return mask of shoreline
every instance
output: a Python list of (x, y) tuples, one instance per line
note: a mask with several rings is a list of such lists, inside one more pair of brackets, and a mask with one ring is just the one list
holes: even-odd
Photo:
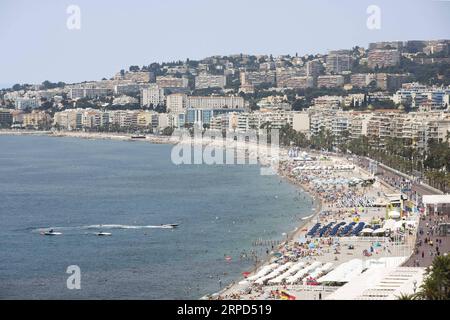
[(146, 139), (132, 139), (133, 134), (123, 133), (109, 133), (93, 132), (71, 131), (36, 131), (30, 130), (26, 131), (18, 130), (0, 130), (0, 135), (11, 136), (40, 136), (55, 137), (66, 138), (64, 137), (92, 140), (104, 140), (127, 141), (139, 141), (148, 142), (156, 144), (173, 144), (177, 142), (170, 136), (166, 136), (146, 135)]
[[(295, 224), (293, 230), (286, 232), (285, 238), (281, 239), (279, 244), (274, 247), (267, 256), (257, 263), (247, 272), (254, 273), (263, 266), (269, 264), (273, 258), (273, 252), (279, 252), (286, 245), (302, 235), (305, 228), (309, 228), (313, 221), (320, 218), (320, 214), (325, 207), (329, 207), (324, 201), (319, 193), (313, 189), (308, 187), (308, 183), (300, 182), (290, 175), (290, 171), (279, 167), (285, 157), (287, 159), (288, 148), (279, 146), (278, 151), (278, 167), (274, 175), (292, 185), (300, 191), (307, 194), (312, 199), (311, 208), (311, 214), (301, 218)], [(140, 141), (155, 144), (167, 144), (174, 145), (183, 141), (177, 136), (162, 136), (146, 135), (146, 139), (133, 139), (131, 134), (107, 133), (75, 132), (71, 132), (63, 131), (59, 132), (49, 131), (28, 131), (0, 130), (0, 135), (18, 135), (79, 138), (79, 139), (98, 140), (131, 141)], [(258, 156), (258, 164), (262, 167), (270, 163), (271, 157), (270, 146), (259, 145), (252, 143), (242, 143), (236, 142), (232, 147), (238, 149), (247, 149), (249, 153), (257, 152)], [(242, 279), (241, 275), (236, 275), (236, 279), (217, 292), (207, 294), (198, 299), (213, 299), (233, 290)], [(207, 141), (208, 146), (226, 148), (231, 141), (218, 139), (218, 141)], [(335, 160), (346, 160), (346, 158), (341, 156), (333, 155), (328, 158)], [(368, 176), (368, 172), (356, 164), (354, 168)], [(398, 191), (393, 187), (381, 181), (380, 181), (384, 188)], [(317, 156), (321, 154), (313, 151), (307, 151), (312, 155)], [(260, 158), (262, 157), (269, 160), (264, 163)]]
[[(300, 183), (296, 181), (292, 178), (286, 175), (284, 172), (278, 171), (276, 175), (283, 180), (289, 183), (302, 192), (307, 194), (313, 201), (311, 208), (311, 214), (300, 219), (300, 220), (293, 230), (288, 232), (286, 238), (277, 245), (262, 261), (252, 268), (247, 272), (254, 273), (260, 268), (266, 265), (270, 264), (270, 260), (274, 257), (272, 254), (282, 248), (286, 244), (294, 239), (299, 237), (305, 227), (315, 219), (318, 217), (324, 206), (324, 202), (319, 196), (319, 195), (310, 190)], [(239, 278), (229, 284), (222, 289), (217, 292), (203, 296), (199, 299), (205, 299), (214, 298), (230, 290), (239, 283), (239, 281), (243, 280)]]
[[(21, 136), (43, 136), (59, 138), (73, 138), (93, 140), (136, 141), (145, 142), (155, 144), (169, 144), (174, 145), (180, 142), (178, 136), (162, 136), (146, 135), (146, 139), (133, 139), (132, 134), (120, 133), (79, 132), (67, 131), (36, 131), (30, 130), (26, 131), (18, 130), (0, 130), (0, 135)], [(280, 243), (273, 249), (275, 250), (280, 248), (285, 244), (299, 236), (302, 229), (318, 216), (321, 211), (323, 206), (323, 202), (320, 197), (307, 188), (279, 170), (274, 175), (292, 185), (296, 188), (305, 193), (312, 199), (311, 210), (311, 214), (307, 216), (307, 219), (298, 221), (293, 230), (286, 232), (286, 238), (282, 239)], [(237, 149), (247, 148), (250, 150), (262, 153), (266, 158), (269, 153), (268, 148), (261, 145), (245, 143), (243, 145), (236, 144)], [(271, 256), (270, 254), (250, 269), (250, 272), (254, 272), (262, 266), (270, 262)], [(238, 274), (236, 280), (232, 282), (225, 287), (220, 292), (230, 289), (234, 285), (239, 281)], [(223, 142), (223, 140), (219, 140), (218, 143), (210, 143), (210, 145), (221, 147), (226, 146)], [(288, 149), (284, 147), (279, 147), (280, 156), (287, 153)], [(266, 164), (259, 161), (259, 165), (263, 166)]]
[[(347, 215), (354, 207), (336, 207), (334, 201), (330, 201), (321, 191), (316, 190), (310, 186), (310, 182), (297, 180), (287, 165), (278, 171), (278, 176), (284, 179), (307, 194), (314, 199), (313, 208), (314, 213), (305, 217), (305, 220), (300, 220), (296, 227), (285, 240), (275, 247), (263, 261), (263, 262), (249, 272), (249, 276), (254, 275), (257, 270), (263, 266), (267, 266), (273, 262), (275, 252), (283, 252), (285, 246), (292, 246), (296, 239), (307, 233), (305, 229), (309, 229), (317, 222), (329, 222), (328, 214), (333, 219), (343, 220), (342, 215)], [(228, 300), (241, 299), (240, 285), (248, 285), (247, 276), (241, 277), (219, 291), (214, 293), (205, 295), (200, 299), (211, 299)], [(378, 181), (378, 184), (372, 185), (372, 192), (378, 192), (378, 195), (390, 193), (400, 193), (398, 189), (382, 181)], [(370, 173), (352, 161), (353, 168), (355, 176), (364, 177), (371, 177)], [(362, 210), (369, 214), (373, 217), (384, 217), (384, 209), (374, 207), (370, 210), (370, 206)], [(330, 154), (326, 156), (326, 161), (335, 162), (347, 162), (351, 160), (341, 155)], [(299, 258), (301, 259), (319, 260), (324, 262), (331, 262), (331, 258), (330, 260), (323, 261), (324, 257), (314, 256)], [(366, 239), (359, 242), (354, 242), (355, 247), (364, 249)], [(411, 237), (415, 239), (416, 234), (412, 234), (410, 237), (406, 237), (404, 245), (406, 248), (411, 241)], [(412, 247), (410, 252), (407, 247), (404, 253), (406, 260), (412, 255)], [(284, 283), (280, 285), (272, 285), (272, 287), (288, 289)], [(308, 150), (308, 153), (312, 156), (319, 156), (322, 154)], [(349, 259), (348, 257), (340, 257), (338, 265)], [(250, 295), (243, 300), (250, 299), (261, 299)], [(365, 260), (364, 256), (357, 253), (355, 258), (359, 258)], [(306, 294), (310, 299), (315, 298), (313, 294)], [(388, 257), (398, 253), (391, 253), (388, 248)], [(321, 216), (321, 211), (328, 212), (325, 216)], [(254, 288), (250, 291), (261, 292)], [(338, 260), (336, 255), (334, 260)], [(303, 289), (293, 289), (296, 291)], [(351, 255), (354, 253), (346, 253)], [(388, 244), (386, 247), (392, 245)]]

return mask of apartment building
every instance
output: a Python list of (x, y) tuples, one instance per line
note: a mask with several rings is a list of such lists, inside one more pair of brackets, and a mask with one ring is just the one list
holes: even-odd
[(400, 51), (396, 49), (375, 49), (369, 51), (368, 56), (368, 67), (373, 69), (378, 66), (380, 68), (395, 66), (400, 63)]
[(411, 76), (408, 74), (394, 74), (382, 73), (379, 73), (375, 74), (376, 87), (382, 90), (394, 91), (400, 88), (405, 83), (409, 81), (410, 81)]
[(138, 116), (140, 112), (141, 111), (133, 110), (119, 110), (110, 113), (110, 121), (112, 125), (117, 125), (124, 128), (137, 127), (138, 125)]
[(180, 113), (184, 113), (186, 109), (187, 99), (187, 95), (185, 94), (177, 93), (175, 94), (171, 94), (167, 96), (166, 101), (167, 111), (171, 113), (179, 114)]
[(334, 74), (340, 74), (345, 71), (350, 71), (352, 66), (353, 61), (352, 56), (350, 50), (336, 50), (334, 51), (330, 51), (326, 59), (326, 69), (327, 73)]
[(305, 66), (305, 70), (306, 76), (309, 76), (316, 77), (323, 73), (324, 69), (322, 62), (318, 59), (316, 59), (306, 62)]
[(407, 106), (413, 109), (418, 109), (422, 107), (430, 107), (425, 109), (435, 110), (438, 109), (444, 109), (448, 108), (448, 103), (450, 95), (450, 87), (444, 88), (446, 87), (437, 88), (439, 87), (429, 87), (417, 84), (408, 84), (403, 88), (397, 91), (393, 96), (393, 101), (398, 104), (403, 104), (401, 105)]
[(342, 105), (344, 98), (341, 96), (329, 96), (325, 95), (327, 96), (320, 96), (316, 98), (313, 99), (313, 106), (333, 107), (339, 107)]
[(195, 89), (203, 89), (210, 88), (214, 87), (223, 88), (226, 86), (226, 76), (222, 75), (214, 75), (203, 73), (195, 77)]
[(13, 117), (11, 113), (11, 110), (7, 109), (0, 109), (0, 126), (6, 127), (10, 126), (13, 122)]
[(156, 106), (164, 103), (165, 95), (164, 89), (159, 86), (159, 85), (152, 84), (146, 88), (141, 89), (141, 106), (145, 106), (149, 107), (151, 105)]
[(159, 88), (164, 89), (169, 88), (167, 89), (174, 88), (187, 88), (189, 84), (189, 80), (185, 77), (180, 78), (171, 76), (160, 76), (156, 77), (156, 83)]
[(344, 84), (344, 77), (341, 75), (321, 75), (323, 76), (318, 76), (317, 81), (317, 87), (333, 88), (334, 87), (342, 87)]
[(346, 96), (345, 96), (343, 100), (343, 102), (344, 106), (349, 107), (361, 107), (363, 104), (365, 100), (365, 94), (350, 94)]
[(70, 130), (81, 129), (83, 125), (82, 123), (83, 117), (83, 113), (93, 109), (70, 109), (55, 113), (53, 121), (53, 125), (60, 128)]
[(35, 98), (17, 98), (15, 101), (15, 107), (17, 110), (34, 109), (39, 107), (40, 106), (40, 102), (39, 99)]
[(276, 82), (276, 74), (275, 70), (268, 70), (264, 71), (241, 71), (240, 74), (240, 79), (241, 85), (245, 85), (249, 84), (254, 86), (258, 86), (264, 84), (274, 85)]
[(352, 139), (356, 139), (361, 137), (363, 136), (367, 136), (367, 130), (368, 122), (370, 118), (370, 114), (366, 113), (355, 113), (350, 115), (350, 136)]
[(222, 109), (191, 108), (187, 108), (185, 120), (185, 124), (192, 126), (199, 127), (197, 128), (210, 127), (211, 125), (211, 121), (213, 118), (223, 114), (232, 113), (239, 113), (244, 112), (244, 109), (232, 108), (228, 109), (220, 108)]
[(114, 86), (114, 94), (119, 95), (124, 95), (137, 94), (144, 88), (148, 86), (146, 85), (133, 83), (129, 83), (127, 84), (118, 84)]
[(243, 98), (238, 96), (188, 96), (186, 102), (186, 108), (199, 109), (218, 109), (229, 108), (242, 109), (246, 106)]
[(34, 110), (30, 113), (28, 113), (24, 114), (23, 119), (23, 126), (27, 128), (31, 127), (32, 128), (37, 129), (41, 128), (45, 128), (51, 125), (51, 118), (49, 114), (43, 111), (38, 111)]
[(293, 76), (282, 81), (278, 87), (282, 86), (282, 87), (298, 89), (303, 89), (310, 88), (314, 87), (314, 78), (310, 76)]
[(69, 91), (69, 97), (72, 99), (78, 99), (82, 98), (95, 99), (112, 95), (112, 90), (108, 88), (70, 88)]
[(277, 87), (281, 88), (284, 87), (288, 87), (288, 83), (287, 82), (291, 79), (295, 77), (301, 77), (306, 76), (304, 69), (305, 68), (292, 67), (288, 67), (290, 68), (277, 68), (276, 71), (276, 83)]
[(372, 73), (364, 74), (366, 73), (358, 73), (356, 74), (352, 74), (350, 77), (350, 82), (352, 86), (362, 88), (367, 87), (374, 81), (376, 81), (376, 75)]

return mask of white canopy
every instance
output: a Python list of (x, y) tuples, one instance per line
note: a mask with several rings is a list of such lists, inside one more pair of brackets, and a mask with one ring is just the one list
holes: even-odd
[(432, 205), (439, 204), (450, 204), (450, 195), (425, 195), (422, 197), (422, 201), (425, 205), (430, 204), (434, 204)]
[(256, 274), (252, 276), (247, 278), (247, 280), (254, 281), (252, 280), (256, 280), (268, 274), (269, 273), (279, 265), (277, 264), (270, 264), (272, 265), (267, 265), (262, 267)]
[(384, 229), (391, 229), (391, 230), (395, 228), (396, 221), (392, 219), (387, 219), (389, 220), (386, 220), (383, 226)]
[(370, 228), (365, 228), (360, 232), (363, 233), (372, 233), (374, 230)]
[(388, 216), (391, 218), (396, 219), (400, 218), (401, 215), (399, 211), (395, 210), (393, 210), (389, 212)]
[(332, 271), (324, 276), (320, 277), (317, 282), (347, 282), (357, 276), (362, 272), (363, 268), (363, 264), (362, 260), (358, 259), (353, 259), (349, 261), (340, 265)]
[(305, 276), (313, 271), (317, 268), (322, 265), (322, 263), (317, 261), (315, 262), (301, 270), (292, 276), (288, 277), (286, 280), (287, 283), (291, 284), (296, 282), (301, 279)]
[(287, 262), (287, 263), (280, 266), (273, 271), (267, 275), (260, 278), (256, 281), (257, 284), (261, 284), (265, 282), (267, 280), (271, 279), (280, 275), (280, 273), (284, 271), (290, 267), (293, 263), (294, 262)]
[(381, 234), (386, 232), (386, 229), (384, 228), (380, 228), (375, 230), (374, 229), (373, 234)]

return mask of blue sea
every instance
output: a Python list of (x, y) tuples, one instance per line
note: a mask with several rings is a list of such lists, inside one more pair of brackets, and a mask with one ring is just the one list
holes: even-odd
[[(222, 287), (240, 278), (242, 272), (251, 270), (255, 262), (240, 258), (243, 252), (249, 253), (253, 248), (263, 259), (268, 246), (252, 246), (255, 240), (281, 240), (286, 232), (292, 231), (301, 218), (311, 213), (311, 197), (276, 176), (261, 176), (258, 165), (173, 165), (170, 159), (172, 146), (135, 142), (48, 137), (44, 136), (0, 136), (0, 299), (195, 299), (218, 291)], [(81, 271), (80, 289), (67, 289), (67, 267), (77, 265)], [(50, 228), (60, 232), (61, 236), (44, 236), (39, 233)], [(180, 224), (176, 229), (155, 228), (162, 224)], [(112, 233), (110, 237), (100, 237), (95, 234), (100, 231)]]

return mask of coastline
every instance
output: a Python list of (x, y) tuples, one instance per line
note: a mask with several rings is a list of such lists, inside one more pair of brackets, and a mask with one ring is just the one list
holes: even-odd
[(171, 137), (169, 136), (163, 136), (147, 135), (145, 139), (132, 139), (133, 134), (121, 133), (107, 133), (93, 132), (71, 131), (36, 131), (8, 130), (2, 129), (4, 130), (0, 130), (0, 135), (25, 136), (38, 136), (59, 137), (64, 138), (64, 137), (85, 139), (92, 140), (105, 140), (128, 141), (141, 141), (148, 142), (156, 144), (173, 144), (177, 142)]
[[(294, 229), (286, 233), (286, 237), (266, 256), (248, 271), (253, 273), (264, 265), (268, 265), (273, 259), (273, 253), (278, 252), (285, 246), (300, 236), (305, 229), (309, 229), (320, 217), (320, 213), (327, 205), (318, 193), (313, 189), (308, 187), (308, 183), (301, 182), (290, 176), (290, 172), (279, 165), (275, 173), (279, 178), (288, 182), (300, 190), (301, 192), (306, 193), (312, 198), (311, 209), (311, 214), (304, 217), (295, 222)], [(63, 131), (59, 132), (49, 131), (26, 131), (0, 130), (0, 135), (21, 135), (59, 137), (64, 137), (94, 140), (138, 141), (156, 144), (178, 144), (181, 140), (176, 136), (159, 136), (147, 135), (145, 139), (133, 139), (131, 134), (98, 133), (76, 132), (69, 132)], [(259, 157), (258, 162), (262, 167), (270, 163), (272, 159), (270, 147), (256, 144), (235, 142), (232, 146), (238, 149), (248, 149), (249, 153), (257, 152)], [(207, 294), (199, 299), (209, 299), (222, 296), (234, 290), (242, 279), (242, 275), (236, 275), (235, 280), (228, 284), (221, 290), (215, 293)], [(219, 141), (209, 142), (209, 145), (215, 147), (227, 147), (231, 141), (217, 140)], [(279, 158), (280, 162), (287, 158), (288, 149), (285, 147), (279, 147)], [(369, 175), (364, 169), (359, 166), (355, 166), (362, 174)], [(332, 155), (330, 159), (346, 160), (344, 157)], [(384, 183), (380, 183), (386, 188), (393, 190), (395, 188)], [(265, 163), (259, 159), (262, 157), (267, 160)], [(310, 153), (316, 155), (314, 152)]]
[[(0, 135), (21, 136), (45, 136), (59, 138), (73, 138), (93, 140), (137, 141), (145, 142), (155, 144), (169, 144), (173, 145), (180, 142), (179, 138), (175, 136), (162, 136), (146, 135), (146, 139), (133, 139), (132, 134), (118, 133), (109, 133), (62, 131), (44, 131), (0, 130)], [(323, 202), (319, 196), (280, 170), (277, 170), (276, 175), (294, 186), (304, 193), (306, 193), (311, 197), (313, 201), (311, 205), (311, 214), (307, 216), (307, 219), (298, 221), (298, 224), (294, 226), (294, 229), (286, 233), (286, 238), (282, 240), (280, 244), (273, 249), (277, 250), (285, 244), (299, 236), (303, 228), (305, 227), (319, 215), (323, 206)], [(246, 143), (242, 144), (236, 143), (237, 150), (248, 148), (250, 152), (257, 152), (264, 157), (268, 157), (270, 153), (270, 148), (255, 144)], [(262, 266), (270, 262), (271, 254), (260, 261), (256, 266), (252, 267), (251, 272), (255, 271)], [(220, 292), (228, 290), (239, 281), (238, 274), (236, 280), (226, 286)], [(219, 140), (217, 143), (213, 142), (209, 145), (217, 147), (224, 147), (223, 141)], [(284, 147), (279, 147), (280, 154), (287, 155), (288, 149)], [(261, 166), (268, 165), (259, 158), (259, 162)]]
[[(307, 194), (312, 198), (313, 202), (311, 208), (311, 214), (305, 217), (301, 218), (306, 220), (300, 220), (293, 230), (287, 233), (286, 239), (276, 246), (273, 250), (269, 252), (269, 255), (259, 263), (251, 268), (248, 272), (253, 273), (263, 266), (270, 264), (271, 259), (274, 258), (272, 254), (282, 248), (283, 246), (301, 235), (303, 229), (311, 224), (319, 215), (323, 208), (324, 204), (323, 200), (318, 196), (320, 195), (314, 193), (314, 191), (310, 190), (304, 185), (290, 177), (284, 172), (279, 170), (277, 173), (278, 177), (288, 182), (301, 191)], [(215, 293), (210, 294), (200, 298), (201, 299), (206, 299), (213, 298), (222, 294), (230, 290), (239, 283), (242, 279), (239, 278), (234, 281), (226, 286), (221, 290)], [(283, 150), (287, 153), (287, 149)]]

